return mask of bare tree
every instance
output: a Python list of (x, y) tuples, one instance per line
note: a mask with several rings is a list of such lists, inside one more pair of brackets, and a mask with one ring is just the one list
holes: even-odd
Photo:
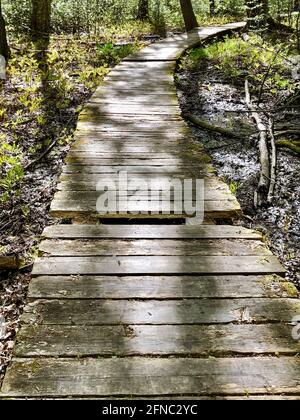
[(138, 7), (137, 19), (143, 21), (149, 20), (149, 0), (139, 0)]
[(9, 58), (10, 52), (7, 40), (7, 36), (6, 31), (5, 21), (2, 14), (2, 9), (1, 0), (0, 1), (0, 55), (2, 55), (6, 60)]
[(185, 24), (186, 30), (187, 31), (189, 31), (199, 26), (198, 25), (197, 19), (194, 12), (191, 0), (180, 0), (181, 8)]
[(50, 30), (51, 16), (51, 0), (32, 0), (32, 5), (31, 26), (32, 36), (33, 40), (35, 40), (49, 37)]

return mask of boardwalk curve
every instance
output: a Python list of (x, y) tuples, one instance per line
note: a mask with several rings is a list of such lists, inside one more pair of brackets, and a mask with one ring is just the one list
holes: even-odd
[[(71, 219), (72, 224), (59, 224), (45, 229), (40, 249), (40, 257), (34, 265), (28, 298), (14, 352), (14, 357), (7, 371), (0, 395), (6, 398), (66, 398), (145, 397), (188, 398), (300, 398), (300, 344), (293, 336), (292, 318), (300, 314), (300, 304), (297, 288), (283, 279), (284, 270), (279, 261), (265, 245), (259, 232), (228, 224), (215, 223), (219, 219), (230, 219), (240, 214), (240, 206), (226, 184), (218, 179), (207, 157), (182, 119), (174, 85), (173, 74), (177, 58), (186, 49), (211, 36), (242, 28), (243, 23), (211, 28), (203, 28), (156, 43), (127, 58), (111, 72), (89, 101), (79, 119), (75, 141), (67, 158), (51, 208), (54, 217)], [(167, 218), (178, 218), (171, 209), (164, 214), (159, 224), (122, 224), (127, 213), (110, 214), (108, 223), (96, 211), (97, 192), (94, 186), (102, 179), (116, 179), (119, 171), (125, 171), (142, 180), (152, 180), (154, 185), (172, 178), (200, 177), (205, 179), (205, 223), (167, 224)], [(147, 199), (138, 205), (143, 211)], [(117, 195), (121, 198), (124, 191), (118, 188)], [(151, 215), (139, 215), (143, 219), (155, 217)]]

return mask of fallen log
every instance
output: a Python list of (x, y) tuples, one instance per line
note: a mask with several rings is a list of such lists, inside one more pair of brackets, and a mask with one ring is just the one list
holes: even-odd
[(271, 167), (270, 172), (270, 182), (267, 200), (269, 204), (270, 203), (272, 202), (274, 195), (275, 188), (276, 182), (276, 176), (277, 156), (277, 152), (275, 139), (274, 134), (274, 122), (270, 117), (269, 119), (269, 133), (271, 148), (271, 156), (270, 163)]
[(205, 130), (213, 132), (224, 135), (228, 137), (239, 139), (241, 140), (242, 136), (228, 129), (210, 124), (206, 121), (204, 121), (195, 116), (191, 114), (184, 114), (184, 117), (191, 122), (201, 128)]
[(282, 148), (287, 148), (300, 155), (300, 141), (292, 141), (287, 139), (283, 139), (281, 140), (277, 140), (276, 142), (276, 146)]
[(276, 138), (277, 137), (280, 137), (284, 135), (299, 135), (300, 133), (300, 128), (299, 130), (289, 129), (291, 130), (278, 131), (274, 134)]
[(251, 99), (248, 79), (245, 83), (246, 103), (251, 114), (257, 125), (259, 132), (259, 140), (258, 145), (260, 160), (261, 167), (259, 183), (255, 194), (254, 201), (255, 207), (259, 206), (264, 202), (269, 190), (270, 180), (270, 164), (268, 146), (268, 132), (269, 130), (267, 126), (263, 121), (259, 113), (256, 111)]

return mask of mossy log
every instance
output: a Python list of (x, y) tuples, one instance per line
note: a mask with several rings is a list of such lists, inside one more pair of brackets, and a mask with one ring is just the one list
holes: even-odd
[(283, 148), (287, 148), (298, 154), (300, 154), (300, 141), (292, 141), (287, 139), (283, 139), (281, 140), (277, 140), (276, 142), (276, 146), (279, 147)]
[[(205, 130), (217, 133), (233, 138), (242, 139), (242, 136), (228, 129), (210, 124), (206, 121), (204, 121), (195, 116), (191, 114), (185, 114), (184, 117), (191, 122), (201, 128)], [(250, 134), (249, 132), (248, 135)]]

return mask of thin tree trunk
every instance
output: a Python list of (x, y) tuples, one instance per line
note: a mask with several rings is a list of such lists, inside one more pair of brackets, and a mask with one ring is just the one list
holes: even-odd
[(36, 40), (45, 38), (49, 38), (50, 31), (51, 15), (51, 0), (32, 0), (32, 7), (31, 26), (32, 36), (33, 40)]
[(138, 20), (145, 21), (149, 20), (149, 0), (139, 0), (137, 18)]
[(269, 12), (269, 0), (246, 0), (247, 16), (248, 25), (249, 29), (257, 29), (255, 30), (267, 28), (266, 27), (268, 26)]
[(5, 59), (6, 60), (9, 58), (10, 54), (9, 46), (8, 46), (6, 30), (5, 21), (2, 14), (1, 0), (0, 1), (0, 55), (2, 55)]
[(210, 10), (210, 16), (212, 17), (216, 15), (216, 1), (214, 0), (209, 0)]
[(180, 0), (181, 8), (185, 24), (186, 30), (187, 32), (199, 26), (198, 25), (197, 19), (194, 12), (191, 0)]

